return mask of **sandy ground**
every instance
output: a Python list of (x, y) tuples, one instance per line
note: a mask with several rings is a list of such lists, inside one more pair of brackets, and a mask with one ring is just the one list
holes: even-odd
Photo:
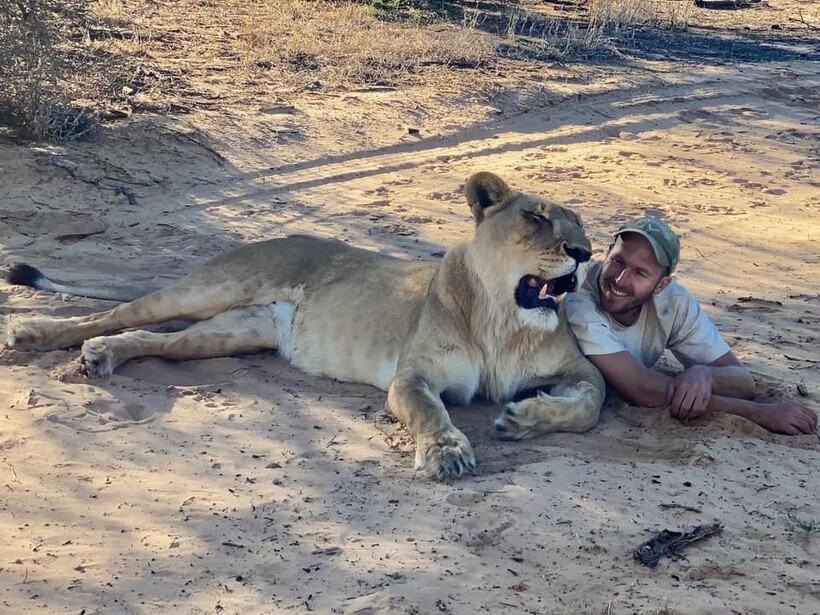
[[(0, 610), (9, 613), (626, 613), (820, 613), (820, 533), (793, 527), (787, 515), (820, 521), (819, 436), (781, 437), (726, 415), (682, 426), (663, 412), (608, 403), (596, 428), (584, 435), (559, 434), (521, 443), (497, 442), (489, 434), (496, 406), (453, 409), (454, 420), (476, 447), (478, 477), (440, 485), (413, 475), (411, 440), (382, 410), (385, 394), (372, 388), (305, 376), (271, 353), (177, 364), (157, 359), (134, 361), (103, 382), (69, 376), (77, 349), (40, 354), (4, 350), (0, 356), (0, 486)], [(550, 88), (535, 98), (466, 99), (449, 107), (433, 94), (409, 104), (401, 92), (374, 89), (169, 118), (142, 116), (114, 125), (98, 142), (61, 147), (1, 143), (0, 265), (25, 260), (65, 279), (158, 285), (180, 277), (206, 258), (242, 242), (297, 232), (338, 237), (354, 244), (411, 258), (436, 258), (453, 238), (471, 232), (462, 183), (475, 170), (493, 170), (518, 188), (547, 194), (578, 209), (600, 256), (620, 222), (646, 212), (664, 217), (681, 232), (684, 248), (679, 277), (698, 297), (759, 381), (761, 395), (797, 396), (802, 382), (811, 407), (820, 411), (819, 299), (817, 281), (820, 265), (820, 65), (816, 62), (671, 64), (661, 59), (637, 67), (599, 70), (594, 79), (574, 79), (555, 68)], [(687, 529), (717, 519), (725, 529), (651, 571), (632, 559), (632, 550), (661, 529)], [(82, 314), (108, 303), (0, 286), (1, 313)]]

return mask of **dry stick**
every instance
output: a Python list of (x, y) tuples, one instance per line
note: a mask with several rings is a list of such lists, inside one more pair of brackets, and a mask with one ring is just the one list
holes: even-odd
[(3, 460), (3, 464), (4, 463), (10, 467), (14, 482), (21, 482), (18, 477), (15, 469), (13, 465), (9, 462), (5, 460)]
[(791, 356), (787, 354), (782, 355), (789, 360), (794, 361), (799, 361), (811, 363), (820, 363), (820, 360), (815, 360), (806, 358), (798, 357)]
[(683, 558), (679, 550), (692, 543), (722, 531), (723, 527), (719, 521), (709, 525), (700, 525), (687, 532), (680, 532), (664, 530), (643, 544), (633, 551), (633, 558), (649, 567), (654, 569), (662, 557), (666, 556), (676, 558)]
[(695, 248), (695, 250), (702, 258), (711, 262), (716, 263), (716, 261), (715, 260), (708, 257), (700, 250), (697, 248)]
[(681, 509), (692, 512), (700, 513), (702, 510), (698, 508), (686, 505), (676, 503), (660, 503), (659, 506), (664, 509), (676, 508)]
[(787, 20), (803, 24), (810, 30), (820, 30), (820, 26), (815, 25), (807, 21), (803, 15), (802, 11), (798, 11), (798, 18), (791, 17)]

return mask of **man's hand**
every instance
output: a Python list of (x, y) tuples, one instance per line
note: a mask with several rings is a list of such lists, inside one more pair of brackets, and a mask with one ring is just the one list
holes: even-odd
[(711, 369), (707, 366), (695, 365), (687, 369), (672, 379), (667, 388), (666, 405), (671, 416), (679, 420), (684, 420), (697, 418), (705, 414), (712, 396), (713, 378)]
[(811, 434), (816, 432), (818, 421), (818, 417), (816, 413), (804, 405), (794, 401), (783, 401), (772, 403), (761, 403), (759, 408), (752, 418), (754, 422), (768, 430), (775, 433), (790, 435)]

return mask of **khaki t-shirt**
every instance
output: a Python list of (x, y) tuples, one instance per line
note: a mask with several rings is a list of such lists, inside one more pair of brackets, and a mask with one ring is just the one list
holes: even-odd
[(684, 366), (699, 364), (707, 365), (724, 355), (730, 350), (715, 326), (704, 313), (696, 300), (675, 280), (644, 306), (637, 322), (627, 328), (599, 308), (599, 287), (598, 282), (602, 267), (600, 261), (592, 266), (583, 285), (578, 291), (568, 294), (564, 302), (569, 323), (584, 355), (607, 355), (627, 350), (648, 368), (654, 365), (667, 347)]

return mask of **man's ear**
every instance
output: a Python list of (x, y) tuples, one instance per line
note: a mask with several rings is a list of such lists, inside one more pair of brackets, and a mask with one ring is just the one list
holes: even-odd
[(653, 294), (658, 294), (664, 290), (673, 281), (674, 277), (673, 275), (668, 275), (663, 277), (662, 277), (654, 289)]
[(511, 196), (512, 192), (503, 179), (490, 172), (479, 172), (472, 175), (467, 181), (465, 187), (465, 195), (477, 225), (484, 220), (484, 210), (492, 206), (497, 205), (505, 201)]

